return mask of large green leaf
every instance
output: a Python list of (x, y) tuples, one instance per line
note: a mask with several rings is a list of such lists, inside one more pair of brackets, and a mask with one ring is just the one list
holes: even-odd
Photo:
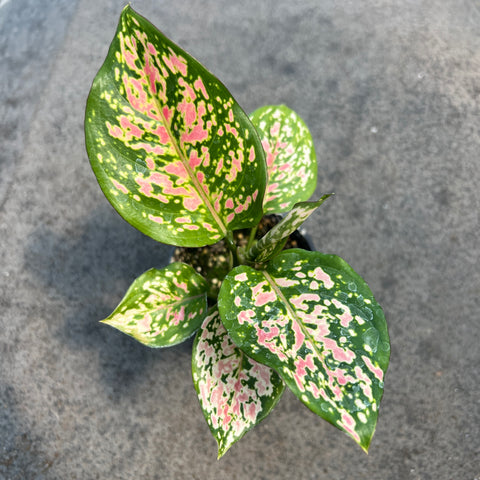
[(283, 105), (277, 106), (264, 106), (253, 112), (250, 117), (261, 137), (263, 147), (266, 153), (266, 159), (268, 171), (268, 182), (264, 202), (264, 213), (277, 213), (290, 211), (295, 203), (307, 201), (315, 190), (317, 177), (317, 165), (313, 141), (310, 133), (304, 122), (294, 111)]
[(162, 242), (182, 246), (200, 246), (215, 243), (226, 235), (226, 231), (254, 226), (262, 216), (262, 205), (266, 182), (266, 168), (264, 152), (255, 127), (220, 81), (188, 54), (163, 35), (150, 23), (127, 6), (122, 12), (119, 24), (105, 61), (94, 81), (87, 103), (85, 125), (87, 149), (93, 170), (105, 195), (122, 217), (144, 233)]
[(206, 318), (196, 337), (193, 349), (192, 368), (194, 383), (203, 412), (210, 429), (218, 444), (218, 456), (220, 457), (249, 430), (267, 416), (279, 400), (284, 389), (284, 384), (280, 377), (270, 368), (248, 357), (233, 344), (220, 320), (217, 308)]
[(305, 220), (332, 194), (326, 194), (319, 200), (315, 202), (303, 202), (296, 204), (292, 210), (277, 224), (270, 230), (247, 251), (246, 255), (247, 259), (261, 263), (265, 262), (271, 258), (282, 249), (286, 241), (291, 234), (302, 225)]
[(207, 313), (207, 282), (191, 266), (181, 263), (173, 263), (161, 270), (151, 268), (135, 280), (114, 312), (102, 322), (114, 327), (150, 347), (164, 347), (177, 344), (189, 338), (199, 327)]
[(295, 249), (282, 252), (270, 262), (265, 271), (258, 271), (246, 266), (240, 266), (229, 272), (222, 285), (219, 297), (219, 309), (223, 323), (236, 345), (252, 358), (275, 369), (298, 398), (313, 411), (351, 436), (367, 452), (376, 425), (379, 403), (383, 393), (383, 382), (389, 359), (389, 339), (384, 315), (366, 283), (345, 261), (336, 256)]

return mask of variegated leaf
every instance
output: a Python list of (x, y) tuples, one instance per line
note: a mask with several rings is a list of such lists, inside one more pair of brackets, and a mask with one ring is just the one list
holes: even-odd
[(199, 327), (207, 314), (207, 282), (191, 266), (181, 263), (174, 263), (160, 270), (152, 268), (141, 275), (135, 280), (114, 312), (102, 322), (114, 327), (150, 347), (164, 347), (177, 344), (192, 336)]
[(317, 165), (313, 141), (310, 132), (302, 119), (294, 111), (283, 105), (262, 107), (253, 112), (250, 117), (261, 137), (266, 156), (268, 175), (268, 182), (264, 202), (264, 213), (278, 213), (290, 211), (294, 204), (300, 202), (308, 200), (315, 190), (317, 177)]
[(315, 202), (303, 202), (296, 204), (292, 210), (276, 225), (270, 230), (257, 242), (256, 242), (246, 254), (247, 259), (260, 263), (264, 263), (271, 258), (283, 248), (284, 243), (288, 237), (290, 235), (303, 224), (303, 223), (331, 194), (326, 194), (321, 197), (321, 199)]
[(220, 81), (188, 54), (167, 38), (145, 19), (127, 5), (122, 13), (117, 31), (105, 61), (94, 81), (87, 103), (85, 126), (87, 150), (93, 170), (105, 195), (122, 217), (144, 233), (164, 243), (194, 247), (215, 243), (226, 235), (226, 231), (254, 226), (262, 216), (262, 205), (266, 182), (266, 168), (264, 151), (254, 126)]
[(250, 358), (234, 345), (221, 322), (217, 308), (213, 313), (206, 318), (196, 337), (193, 349), (192, 366), (194, 383), (203, 412), (210, 429), (218, 444), (218, 454), (219, 458), (249, 430), (267, 416), (280, 399), (284, 389), (284, 384), (280, 377), (270, 368)]
[(240, 266), (231, 271), (224, 281), (219, 294), (219, 309), (222, 320), (233, 341), (249, 356), (275, 369), (298, 398), (314, 412), (351, 436), (367, 452), (376, 425), (379, 403), (382, 397), (384, 376), (389, 360), (389, 339), (384, 315), (366, 283), (346, 262), (337, 256), (294, 249), (281, 253), (270, 262), (265, 271), (258, 271), (246, 266)]

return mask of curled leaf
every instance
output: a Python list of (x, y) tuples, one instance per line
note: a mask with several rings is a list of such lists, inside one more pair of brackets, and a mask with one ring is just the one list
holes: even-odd
[(326, 194), (319, 200), (315, 202), (303, 202), (296, 204), (292, 210), (277, 224), (270, 230), (259, 240), (251, 248), (245, 255), (249, 260), (253, 260), (260, 263), (264, 263), (271, 258), (282, 249), (285, 242), (289, 235), (290, 235), (303, 224), (308, 217), (332, 194)]

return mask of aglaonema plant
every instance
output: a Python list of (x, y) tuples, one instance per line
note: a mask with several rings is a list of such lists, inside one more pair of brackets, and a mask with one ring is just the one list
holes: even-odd
[[(247, 116), (222, 83), (197, 61), (167, 38), (128, 5), (123, 11), (106, 59), (94, 80), (87, 102), (85, 125), (87, 151), (94, 172), (107, 199), (126, 221), (157, 241), (181, 247), (201, 247), (222, 243), (226, 250), (226, 267), (219, 273), (221, 285), (213, 294), (206, 279), (192, 266), (177, 261), (160, 270), (152, 268), (136, 279), (114, 312), (103, 321), (150, 347), (166, 347), (180, 343), (195, 334), (192, 362), (193, 382), (207, 423), (218, 444), (219, 457), (256, 424), (266, 417), (278, 402), (286, 386), (311, 410), (347, 434), (367, 452), (375, 429), (389, 356), (389, 339), (384, 314), (364, 280), (339, 256), (294, 248), (284, 250), (287, 239), (330, 195), (308, 202), (316, 187), (317, 166), (312, 138), (304, 122), (286, 106), (265, 106)], [(261, 238), (256, 238), (257, 226), (265, 214), (284, 214), (280, 221)], [(249, 231), (246, 241), (239, 242), (236, 231)]]

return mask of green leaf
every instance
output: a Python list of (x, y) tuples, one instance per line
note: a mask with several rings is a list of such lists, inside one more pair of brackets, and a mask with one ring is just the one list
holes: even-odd
[(253, 112), (250, 117), (260, 135), (266, 155), (268, 174), (268, 182), (264, 202), (264, 213), (278, 213), (290, 211), (294, 204), (300, 202), (308, 200), (316, 188), (317, 174), (317, 165), (313, 141), (310, 132), (302, 119), (294, 111), (283, 105), (262, 107)]
[(326, 194), (321, 197), (321, 199), (315, 202), (303, 202), (296, 204), (292, 210), (276, 225), (270, 230), (257, 242), (256, 242), (246, 254), (247, 259), (261, 263), (265, 262), (271, 258), (283, 248), (284, 242), (294, 231), (300, 227), (303, 223), (331, 194)]
[(218, 454), (219, 458), (249, 430), (267, 416), (280, 399), (284, 389), (284, 384), (280, 377), (271, 369), (248, 357), (233, 344), (220, 320), (217, 308), (213, 313), (206, 318), (194, 341), (192, 364), (193, 380), (204, 415), (211, 431), (218, 444)]
[(177, 344), (192, 336), (199, 327), (207, 314), (207, 282), (191, 266), (181, 263), (173, 263), (161, 270), (151, 268), (135, 280), (114, 312), (102, 322), (114, 327), (150, 347), (164, 347)]
[(220, 81), (188, 54), (161, 33), (150, 23), (127, 6), (122, 13), (118, 27), (105, 61), (94, 81), (87, 102), (85, 125), (87, 150), (93, 170), (105, 195), (122, 217), (144, 233), (159, 241), (170, 244), (195, 247), (215, 243), (226, 235), (226, 231), (255, 226), (261, 218), (266, 179), (266, 168), (264, 152), (255, 127)]
[(389, 339), (384, 315), (366, 283), (345, 261), (336, 256), (294, 249), (281, 253), (270, 262), (265, 271), (258, 271), (246, 266), (240, 266), (231, 271), (224, 280), (219, 297), (219, 309), (223, 323), (235, 344), (254, 359), (276, 370), (296, 396), (314, 412), (351, 436), (367, 452), (376, 426), (379, 403), (383, 394), (383, 382), (389, 359)]

